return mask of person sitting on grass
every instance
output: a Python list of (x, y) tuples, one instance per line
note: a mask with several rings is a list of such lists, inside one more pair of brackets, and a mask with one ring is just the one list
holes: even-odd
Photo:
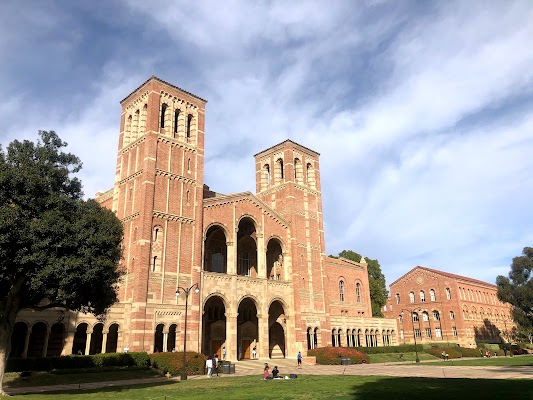
[(279, 378), (278, 377), (279, 371), (277, 366), (275, 366), (272, 371), (272, 375), (273, 379)]

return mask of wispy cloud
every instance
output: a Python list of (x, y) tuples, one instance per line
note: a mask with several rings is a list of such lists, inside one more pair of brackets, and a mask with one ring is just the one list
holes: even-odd
[(5, 60), (0, 67), (2, 104), (0, 114), (5, 126), (0, 136), (3, 145), (16, 137), (35, 137), (36, 129), (55, 129), (84, 161), (83, 179), (87, 196), (113, 185), (121, 99), (153, 73), (209, 100), (206, 119), (206, 183), (219, 192), (254, 191), (253, 154), (288, 137), (321, 153), (321, 171), (328, 254), (351, 248), (380, 261), (389, 282), (418, 264), (492, 281), (532, 239), (533, 216), (527, 200), (533, 197), (530, 156), (533, 146), (533, 51), (531, 46), (533, 10), (527, 1), (480, 4), (473, 2), (422, 3), (418, 2), (360, 2), (338, 1), (328, 6), (321, 2), (226, 2), (223, 8), (217, 2), (177, 3), (162, 1), (129, 1), (108, 2), (100, 8), (68, 2), (4, 2), (0, 14), (0, 57)]

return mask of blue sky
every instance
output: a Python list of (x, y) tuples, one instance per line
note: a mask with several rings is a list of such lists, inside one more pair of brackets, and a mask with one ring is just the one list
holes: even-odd
[(349, 248), (379, 261), (389, 284), (417, 264), (493, 282), (498, 274), (507, 274), (511, 261), (526, 246), (533, 246), (533, 103), (533, 4), (529, 1), (456, 2), (392, 1), (205, 1), (199, 2), (147, 1), (27, 1), (5, 0), (0, 3), (0, 108), (0, 143), (5, 146), (14, 139), (35, 139), (38, 130), (56, 130), (85, 165), (80, 175), (87, 197), (113, 186), (120, 116), (120, 100), (152, 74), (208, 100), (206, 115), (206, 183), (217, 192), (255, 191), (253, 154), (288, 138), (321, 153), (321, 174), (327, 250), (330, 255)]

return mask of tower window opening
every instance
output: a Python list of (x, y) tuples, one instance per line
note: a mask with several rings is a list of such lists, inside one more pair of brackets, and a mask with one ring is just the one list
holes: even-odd
[(174, 134), (177, 134), (178, 130), (178, 124), (179, 114), (179, 110), (175, 110), (174, 115)]
[(154, 256), (153, 259), (153, 267), (152, 271), (155, 272), (156, 270), (157, 260), (157, 256)]
[(188, 114), (187, 120), (186, 137), (188, 139), (192, 138), (191, 137), (191, 123), (193, 116), (190, 114)]
[(167, 104), (163, 104), (161, 108), (160, 128), (164, 128), (165, 120), (165, 116), (167, 108), (168, 107)]

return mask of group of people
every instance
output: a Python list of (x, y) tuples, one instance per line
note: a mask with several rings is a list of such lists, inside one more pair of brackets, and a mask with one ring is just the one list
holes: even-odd
[[(219, 377), (219, 362), (218, 355), (215, 353), (212, 358), (207, 359), (206, 362), (207, 373), (208, 377), (212, 377), (215, 372), (217, 377)], [(223, 353), (224, 355), (224, 350)]]
[(270, 378), (270, 374), (269, 372), (270, 368), (268, 364), (269, 363), (265, 363), (263, 376), (263, 380), (273, 379), (284, 378), (279, 375), (279, 370), (277, 366), (273, 366), (275, 367), (272, 369), (272, 375)]

